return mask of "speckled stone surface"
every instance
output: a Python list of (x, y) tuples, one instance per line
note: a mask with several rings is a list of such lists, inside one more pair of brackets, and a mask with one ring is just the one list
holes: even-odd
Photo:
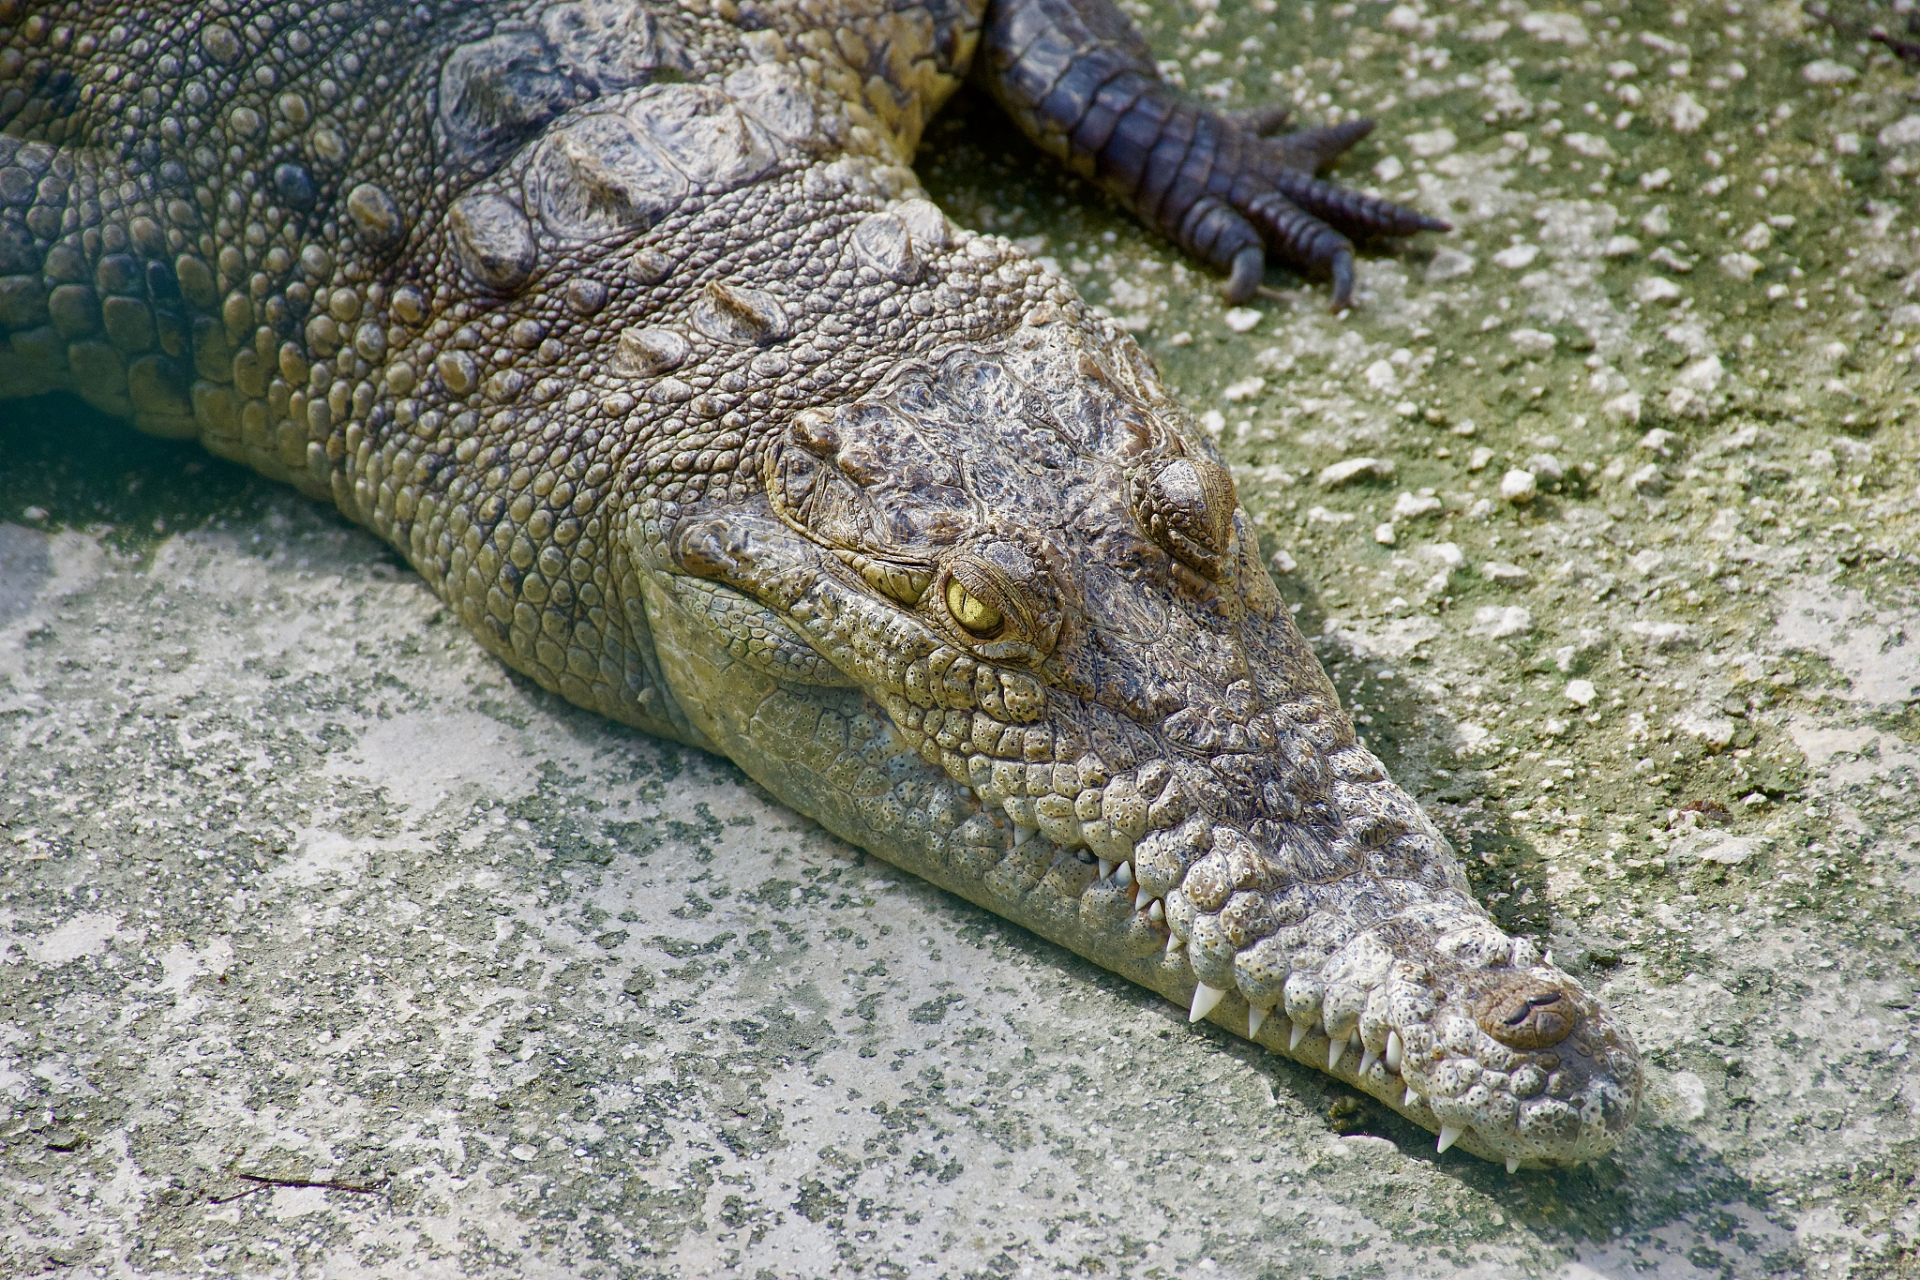
[(1386, 1115), (1325, 1077), (1281, 1061), (834, 840), (768, 801), (727, 764), (620, 730), (505, 674), (377, 543), (304, 499), (50, 400), (0, 407), (0, 1274), (653, 1275), (1896, 1276), (1915, 1270), (1915, 891), (1920, 888), (1920, 502), (1914, 70), (1785, 4), (1433, 5), (1143, 7), (1142, 21), (1189, 88), (1236, 106), (1269, 92), (1382, 120), (1346, 173), (1457, 223), (1457, 233), (1363, 263), (1358, 309), (1330, 316), (1322, 289), (1273, 275), (1278, 295), (1230, 312), (1204, 275), (1021, 149), (977, 102), (928, 133), (921, 173), (956, 219), (1020, 239), (1131, 328), (1226, 448), (1282, 582), (1374, 748), (1450, 832), (1503, 925), (1541, 938), (1625, 1019), (1649, 1060), (1651, 1105), (1619, 1154), (1577, 1173), (1508, 1175)]

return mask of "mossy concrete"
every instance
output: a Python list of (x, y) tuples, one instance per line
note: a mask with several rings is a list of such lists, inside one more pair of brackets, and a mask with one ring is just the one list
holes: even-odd
[(1229, 313), (1200, 274), (967, 105), (929, 133), (922, 174), (957, 217), (1026, 242), (1134, 331), (1229, 454), (1281, 580), (1373, 745), (1452, 833), (1484, 898), (1510, 927), (1540, 935), (1625, 1017), (1650, 1063), (1650, 1105), (1625, 1149), (1591, 1169), (1512, 1176), (1433, 1142), (1323, 1077), (1271, 1057), (826, 837), (715, 759), (641, 738), (556, 701), (487, 660), (388, 551), (311, 503), (53, 400), (0, 408), (0, 1273), (102, 1275), (659, 1275), (1888, 1276), (1916, 1274), (1920, 841), (1920, 249), (1917, 72), (1790, 4), (1266, 4), (1140, 8), (1172, 75), (1229, 106), (1284, 94), (1309, 118), (1360, 112), (1382, 121), (1344, 173), (1458, 225), (1364, 264), (1358, 307), (1330, 315), (1323, 287), (1273, 272), (1270, 295)]

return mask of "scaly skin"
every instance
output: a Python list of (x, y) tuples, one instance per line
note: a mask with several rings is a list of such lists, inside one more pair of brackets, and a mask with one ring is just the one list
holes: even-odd
[[(523, 6), (246, 3), (145, 13), (0, 3), (0, 327), (0, 395), (67, 388), (153, 432), (184, 437), (325, 497), (396, 544), (490, 650), (552, 690), (634, 726), (725, 753), (788, 803), (855, 843), (1367, 1092), (1475, 1154), (1512, 1164), (1587, 1161), (1613, 1148), (1636, 1114), (1641, 1078), (1632, 1043), (1576, 982), (1491, 923), (1434, 826), (1363, 747), (1261, 566), (1227, 472), (1132, 343), (1006, 241), (959, 230), (925, 199), (907, 166), (924, 122), (967, 71), (984, 29), (992, 48), (1024, 20), (1058, 36), (1060, 11), (1011, 0), (994, 9), (692, 0), (656, 11), (613, 0)], [(1182, 145), (1180, 177), (1109, 184), (1198, 252), (1212, 244), (1206, 155), (1256, 157), (1263, 142), (1209, 116), (1213, 151)], [(1312, 135), (1225, 174), (1220, 205), (1272, 211), (1286, 190), (1363, 231), (1381, 208), (1301, 184)], [(1019, 50), (983, 72), (1037, 134), (1085, 112), (1086, 101), (1037, 98)], [(1066, 159), (1100, 168), (1119, 153), (1061, 144)], [(1122, 20), (1081, 0), (1095, 32)], [(1281, 255), (1331, 243), (1268, 238)]]

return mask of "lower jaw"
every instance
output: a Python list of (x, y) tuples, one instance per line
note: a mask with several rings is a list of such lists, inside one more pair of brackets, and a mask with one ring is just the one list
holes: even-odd
[[(1193, 1013), (1197, 983), (1185, 956), (1149, 906), (1136, 907), (1136, 887), (1121, 883), (1120, 863), (1104, 869), (1082, 850), (1065, 851), (1040, 832), (1018, 830), (997, 807), (983, 807), (974, 791), (923, 760), (883, 714), (854, 689), (792, 688), (735, 662), (702, 701), (701, 727), (757, 782), (843, 839), (1168, 998)], [(1210, 999), (1202, 1016), (1287, 1058), (1338, 1079), (1441, 1138), (1442, 1142), (1499, 1164), (1508, 1157), (1472, 1130), (1454, 1131), (1378, 1056), (1345, 1038), (1337, 1051), (1321, 1027), (1297, 1025), (1279, 1008), (1260, 1016), (1234, 991)], [(997, 840), (969, 844), (961, 836), (969, 818), (994, 820)], [(768, 731), (775, 725), (810, 726), (803, 735)]]

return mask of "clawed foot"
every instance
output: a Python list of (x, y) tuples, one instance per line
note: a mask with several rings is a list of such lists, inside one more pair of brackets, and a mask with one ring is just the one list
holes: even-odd
[(1354, 282), (1354, 239), (1370, 236), (1406, 236), (1422, 230), (1449, 231), (1450, 224), (1391, 202), (1347, 189), (1315, 176), (1320, 170), (1371, 132), (1374, 122), (1365, 120), (1308, 128), (1274, 137), (1268, 136), (1286, 120), (1285, 108), (1252, 108), (1223, 117), (1229, 125), (1261, 138), (1243, 151), (1251, 160), (1235, 178), (1225, 200), (1205, 213), (1222, 224), (1211, 229), (1213, 241), (1247, 241), (1233, 255), (1223, 292), (1228, 302), (1242, 303), (1257, 291), (1270, 257), (1310, 273), (1326, 272), (1332, 279), (1334, 308), (1350, 306)]

